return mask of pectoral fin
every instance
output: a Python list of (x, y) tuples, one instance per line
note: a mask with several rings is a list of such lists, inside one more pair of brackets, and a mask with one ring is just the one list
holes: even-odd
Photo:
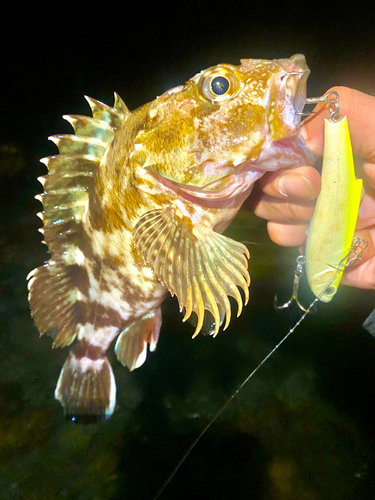
[(249, 297), (248, 289), (250, 282), (250, 278), (247, 268), (248, 250), (246, 246), (204, 227), (193, 226), (190, 219), (179, 215), (174, 207), (149, 211), (141, 217), (134, 230), (135, 241), (146, 262), (153, 270), (159, 280), (167, 286), (171, 294), (177, 296), (181, 311), (184, 307), (186, 311), (183, 321), (187, 320), (193, 311), (198, 315), (198, 321), (193, 337), (197, 336), (202, 327), (205, 310), (211, 311), (215, 322), (214, 337), (218, 333), (220, 322), (220, 309), (224, 309), (226, 316), (225, 329), (229, 325), (231, 314), (230, 304), (228, 296), (234, 297), (238, 304), (238, 317), (242, 312), (242, 297), (237, 287), (242, 287), (245, 294), (245, 305)]

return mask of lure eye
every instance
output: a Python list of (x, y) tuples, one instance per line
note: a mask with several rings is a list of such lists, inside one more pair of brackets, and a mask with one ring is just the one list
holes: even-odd
[(327, 288), (326, 287), (325, 294), (327, 296), (331, 296), (335, 294), (336, 292), (336, 288), (331, 286)]
[(231, 98), (237, 94), (240, 89), (240, 84), (235, 74), (227, 68), (221, 67), (217, 68), (217, 67), (203, 73), (198, 85), (203, 96), (208, 100), (214, 103), (218, 102), (222, 102)]

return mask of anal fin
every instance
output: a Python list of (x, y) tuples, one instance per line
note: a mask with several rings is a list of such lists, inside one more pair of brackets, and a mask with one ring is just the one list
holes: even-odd
[(154, 311), (133, 322), (127, 327), (123, 331), (118, 338), (115, 346), (115, 350), (118, 360), (131, 371), (139, 367), (145, 362), (147, 355), (147, 345), (149, 344), (151, 352), (155, 350), (159, 336), (160, 329), (162, 321), (161, 311), (160, 306)]
[(116, 398), (116, 386), (113, 372), (107, 357), (100, 357), (97, 359), (92, 359), (86, 356), (78, 357), (71, 351), (62, 369), (55, 391), (55, 397), (63, 406), (67, 418), (77, 423), (92, 423), (104, 420), (112, 415), (115, 406)]

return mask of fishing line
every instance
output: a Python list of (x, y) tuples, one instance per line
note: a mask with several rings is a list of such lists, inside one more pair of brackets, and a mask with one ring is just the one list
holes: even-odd
[(343, 263), (352, 250), (352, 248), (348, 255), (344, 257), (336, 268), (336, 272), (333, 276), (327, 283), (317, 297), (313, 300), (299, 320), (295, 324), (287, 333), (263, 359), (251, 372), (232, 394), (207, 425), (206, 425), (198, 436), (184, 454), (180, 461), (157, 494), (153, 500), (157, 500), (174, 477), (188, 456), (203, 436), (211, 426), (223, 412), (239, 392), (267, 361), (274, 353), (288, 338), (296, 329), (311, 311), (314, 306), (321, 298), (327, 289), (337, 277), (340, 272), (354, 260), (358, 258), (353, 258), (346, 264)]
[[(298, 299), (298, 294), (299, 280), (303, 273), (303, 267), (305, 260), (304, 256), (297, 257), (297, 266), (294, 277), (293, 292), (291, 299), (285, 304), (277, 309), (286, 309), (293, 303), (297, 304), (303, 312), (302, 316), (286, 334), (250, 373), (245, 379), (225, 402), (187, 450), (178, 464), (153, 500), (157, 500), (174, 477), (177, 472), (188, 456), (202, 437), (223, 412), (240, 391), (296, 329), (311, 311), (315, 304), (320, 300), (327, 301), (322, 299), (326, 292), (330, 297), (335, 294), (338, 284), (330, 290), (331, 286), (343, 271), (347, 267), (355, 260), (361, 260), (360, 256), (367, 246), (367, 241), (355, 236), (348, 253), (344, 257), (340, 259), (342, 253), (331, 260), (339, 260), (338, 265), (325, 264), (324, 273), (331, 272), (329, 269), (335, 270), (332, 277), (328, 280), (326, 284), (322, 283), (322, 289), (318, 292), (313, 289), (309, 279), (309, 284), (311, 289), (316, 296), (307, 309), (302, 306)], [(337, 92), (332, 91), (322, 97), (306, 99), (306, 103), (309, 104), (321, 102), (328, 103), (330, 114), (329, 119), (325, 124), (336, 124), (346, 127), (348, 122), (340, 120), (339, 96)], [(349, 133), (346, 129), (346, 135), (344, 139), (344, 145), (347, 145), (346, 149), (337, 144), (337, 151), (334, 151), (333, 157), (337, 168), (341, 166), (340, 161), (350, 169), (351, 147)], [(313, 228), (315, 213), (310, 227), (310, 234), (308, 238), (311, 238), (311, 233), (313, 229), (315, 236), (321, 238), (320, 233)], [(353, 238), (355, 223), (353, 218), (349, 220), (354, 224), (352, 228), (351, 238)], [(325, 156), (324, 155), (323, 164), (333, 159)], [(335, 139), (336, 135), (326, 133), (329, 139)], [(324, 253), (323, 262), (332, 259)], [(334, 220), (336, 225), (338, 218), (337, 213), (335, 213)], [(319, 246), (312, 256), (316, 257), (317, 251), (319, 254)], [(323, 202), (319, 205), (320, 195), (318, 199), (316, 211)], [(355, 181), (349, 179), (349, 185)], [(360, 248), (363, 242), (365, 248)], [(326, 215), (324, 211), (323, 216), (323, 220)], [(350, 152), (350, 158), (346, 158)], [(352, 210), (358, 210), (358, 206)], [(329, 98), (334, 95), (334, 99)], [(345, 247), (341, 249), (345, 252)], [(307, 257), (311, 260), (311, 255)], [(336, 203), (338, 199), (336, 195)]]

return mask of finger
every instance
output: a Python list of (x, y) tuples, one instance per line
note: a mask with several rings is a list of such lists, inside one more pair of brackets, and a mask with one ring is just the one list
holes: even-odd
[(257, 182), (257, 186), (266, 194), (273, 197), (281, 199), (290, 198), (295, 198), (305, 200), (313, 200), (317, 198), (320, 190), (320, 175), (315, 168), (307, 166), (303, 166), (291, 170), (289, 169), (284, 169), (274, 172), (270, 172), (266, 174)]
[(363, 264), (359, 267), (350, 267), (345, 270), (341, 283), (342, 284), (347, 286), (351, 286), (363, 289), (375, 289), (375, 264), (373, 260), (367, 262)]
[(285, 199), (280, 200), (271, 196), (262, 194), (259, 196), (256, 195), (248, 201), (251, 209), (258, 217), (274, 222), (293, 223), (303, 223), (308, 222), (314, 213), (315, 201), (289, 201)]
[[(375, 97), (366, 94), (346, 87), (334, 87), (326, 92), (335, 91), (339, 93), (339, 103), (341, 116), (347, 116), (353, 150), (354, 153), (373, 162), (375, 161), (375, 114), (373, 111), (375, 108)], [(305, 138), (307, 146), (315, 153), (322, 156), (324, 141), (324, 119), (329, 117), (328, 105), (324, 104), (318, 104), (315, 109), (317, 113), (310, 118), (304, 120), (301, 132)]]
[[(367, 181), (370, 184), (371, 188), (375, 190), (375, 164), (370, 162), (366, 162), (362, 165), (362, 169)], [(374, 137), (374, 143), (375, 141), (375, 135)]]
[(357, 223), (357, 230), (361, 230), (375, 225), (375, 193), (366, 192), (361, 202), (359, 209)]
[(269, 235), (270, 239), (275, 243), (282, 246), (287, 247), (292, 247), (299, 246), (304, 244), (306, 239), (306, 232), (309, 226), (309, 223), (293, 224), (289, 224), (270, 221), (267, 224), (267, 228)]

